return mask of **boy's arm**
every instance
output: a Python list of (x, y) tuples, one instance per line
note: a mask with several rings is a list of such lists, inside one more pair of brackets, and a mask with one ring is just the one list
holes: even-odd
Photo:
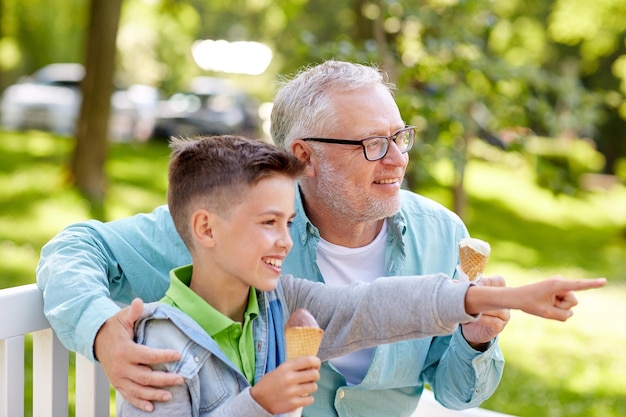
[[(190, 417), (198, 414), (193, 411), (199, 409), (200, 405), (193, 402), (190, 393), (188, 384), (178, 385), (180, 386), (167, 387), (173, 399), (168, 402), (161, 402), (155, 403), (155, 407), (153, 411), (145, 411), (137, 408), (124, 400), (120, 406), (118, 417)], [(212, 417), (271, 417), (275, 415), (262, 408), (255, 400), (252, 396), (250, 387), (245, 389), (225, 402), (225, 403), (209, 412), (201, 412), (201, 416)], [(200, 381), (196, 386), (202, 384), (199, 391), (210, 388), (211, 381)], [(312, 397), (307, 398), (312, 402)], [(189, 385), (194, 385), (193, 381)]]
[(471, 283), (454, 281), (442, 274), (421, 276), (387, 277), (376, 280), (370, 283), (356, 283), (349, 286), (331, 286), (298, 279), (288, 276), (281, 278), (281, 283), (289, 309), (289, 314), (299, 308), (307, 308), (325, 331), (318, 355), (324, 360), (343, 355), (367, 347), (404, 340), (449, 334), (457, 328), (459, 323), (475, 321), (476, 317), (465, 313), (464, 301), (466, 292)]
[(504, 308), (517, 309), (540, 317), (562, 321), (566, 320), (573, 314), (572, 309), (578, 302), (573, 292), (601, 287), (606, 284), (606, 279), (602, 278), (594, 279), (582, 279), (576, 280), (555, 277), (516, 288), (506, 287), (491, 287), (473, 286), (468, 289), (465, 300), (465, 309), (470, 314), (477, 314), (486, 311)]
[(362, 348), (403, 340), (449, 334), (461, 323), (472, 322), (481, 312), (506, 308), (517, 309), (543, 317), (564, 320), (571, 316), (571, 309), (576, 303), (572, 291), (602, 287), (606, 279), (582, 280), (569, 280), (554, 278), (518, 288), (477, 286), (466, 282), (453, 281), (443, 274), (436, 275), (381, 278), (370, 283), (359, 283), (348, 286), (329, 286), (283, 276), (282, 286), (291, 313), (299, 308), (307, 308), (325, 331), (319, 353), (320, 358), (324, 360), (349, 353)]
[(134, 406), (127, 401), (122, 401), (119, 410), (119, 417), (193, 417), (191, 396), (189, 394), (189, 387), (185, 384), (182, 385), (167, 387), (173, 400), (166, 402), (156, 402), (155, 407), (153, 411), (145, 411)]

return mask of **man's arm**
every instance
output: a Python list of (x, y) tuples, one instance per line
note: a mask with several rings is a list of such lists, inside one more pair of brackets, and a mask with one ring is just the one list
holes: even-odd
[[(68, 349), (79, 353), (93, 361), (93, 344), (97, 331), (107, 319), (119, 312), (120, 308), (111, 298), (109, 280), (119, 279), (119, 276), (109, 276), (109, 271), (116, 268), (116, 264), (108, 261), (112, 256), (95, 230), (89, 227), (76, 225), (62, 231), (43, 247), (37, 270), (37, 283), (43, 294), (44, 302), (44, 313), (61, 341)], [(118, 303), (123, 304), (122, 298)]]
[(165, 386), (180, 380), (168, 374), (153, 372), (141, 365), (170, 360), (178, 355), (168, 351), (136, 349), (132, 338), (134, 319), (118, 306), (128, 304), (137, 296), (147, 301), (160, 300), (169, 285), (169, 268), (189, 262), (190, 256), (176, 233), (166, 208), (162, 207), (147, 215), (140, 215), (114, 222), (102, 223), (93, 221), (72, 225), (60, 233), (43, 247), (37, 271), (37, 280), (44, 297), (44, 311), (54, 330), (67, 348), (95, 361), (94, 353), (101, 353), (98, 357), (112, 385), (134, 404), (143, 408), (151, 406), (142, 401), (160, 398), (167, 393), (146, 386)]
[[(470, 323), (463, 323), (451, 337), (435, 338), (430, 347), (424, 369), (425, 378), (429, 383), (438, 401), (450, 409), (465, 409), (478, 406), (493, 395), (502, 377), (504, 366), (503, 355), (497, 343), (497, 337), (504, 328), (510, 319), (510, 313), (508, 309), (497, 310), (484, 312), (477, 321)], [(506, 285), (504, 278), (500, 277), (484, 277), (477, 285), (502, 287)]]
[[(510, 309), (499, 309), (495, 310), (482, 312), (480, 319), (473, 323), (462, 324), (462, 333), (465, 339), (472, 348), (477, 351), (484, 352), (492, 345), (495, 338), (504, 330), (510, 319)], [(477, 285), (483, 286), (506, 287), (505, 278), (498, 276), (482, 278)]]
[(478, 406), (493, 395), (497, 388), (503, 373), (505, 361), (496, 338), (484, 352), (473, 349), (464, 338), (460, 327), (450, 336), (433, 338), (423, 370), (423, 378), (430, 386), (438, 402), (449, 409), (460, 410)]

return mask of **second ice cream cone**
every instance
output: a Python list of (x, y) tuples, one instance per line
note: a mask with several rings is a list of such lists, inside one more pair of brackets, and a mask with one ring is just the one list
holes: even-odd
[(324, 331), (320, 328), (310, 327), (292, 327), (285, 329), (285, 338), (287, 353), (287, 359), (290, 360), (302, 356), (316, 356), (321, 343)]
[(478, 274), (482, 274), (485, 268), (490, 252), (490, 247), (488, 243), (478, 239), (470, 238), (462, 239), (459, 245), (460, 265), (461, 269), (468, 277), (470, 281), (476, 280)]

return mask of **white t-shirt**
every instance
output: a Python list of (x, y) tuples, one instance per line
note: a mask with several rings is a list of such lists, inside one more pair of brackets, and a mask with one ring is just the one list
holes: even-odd
[[(321, 239), (317, 248), (317, 263), (327, 285), (343, 285), (361, 281), (370, 282), (385, 275), (385, 258), (386, 250), (387, 230), (386, 219), (380, 233), (370, 244), (357, 248), (349, 248), (335, 245)], [(344, 376), (349, 385), (355, 385), (361, 383), (368, 370), (375, 348), (367, 348), (330, 360), (331, 364), (337, 368)]]

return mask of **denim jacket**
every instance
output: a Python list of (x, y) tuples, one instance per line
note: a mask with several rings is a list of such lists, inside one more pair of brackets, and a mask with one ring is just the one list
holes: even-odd
[[(464, 297), (470, 283), (456, 284), (443, 274), (422, 277), (398, 277), (369, 284), (360, 283), (347, 287), (331, 287), (288, 276), (281, 277), (278, 288), (270, 293), (258, 292), (259, 315), (253, 323), (253, 334), (255, 346), (255, 382), (285, 360), (283, 329), (289, 315), (298, 308), (307, 308), (326, 332), (319, 353), (320, 359), (327, 359), (381, 343), (450, 333), (462, 322), (472, 322), (477, 318), (464, 312)], [(180, 361), (157, 365), (156, 369), (179, 373), (185, 380), (184, 386), (170, 387), (174, 399), (166, 403), (156, 403), (152, 414), (142, 411), (123, 401), (118, 417), (155, 416), (217, 417), (254, 416), (264, 417), (271, 415), (252, 398), (248, 381), (219, 348), (213, 339), (192, 319), (180, 310), (161, 303), (146, 304), (141, 320), (136, 323), (135, 337), (138, 343), (152, 347), (174, 349), (182, 353)], [(398, 308), (403, 308), (403, 315), (396, 314)]]

